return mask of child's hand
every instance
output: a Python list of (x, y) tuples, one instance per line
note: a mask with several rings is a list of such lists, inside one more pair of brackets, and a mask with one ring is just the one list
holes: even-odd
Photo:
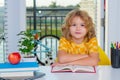
[(54, 63), (50, 66), (55, 66), (60, 64), (57, 62)]

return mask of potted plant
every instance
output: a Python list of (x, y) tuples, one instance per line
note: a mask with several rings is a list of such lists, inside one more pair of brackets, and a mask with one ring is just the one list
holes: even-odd
[(34, 38), (34, 37), (30, 30), (25, 30), (27, 31), (22, 31), (17, 35), (21, 36), (21, 37), (19, 41), (19, 45), (18, 43), (19, 50), (25, 59), (26, 58), (33, 58), (34, 57), (34, 53), (33, 55), (32, 51), (34, 48), (34, 40), (33, 42)]

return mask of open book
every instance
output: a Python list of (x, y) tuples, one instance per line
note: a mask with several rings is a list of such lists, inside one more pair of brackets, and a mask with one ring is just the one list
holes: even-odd
[(94, 66), (87, 66), (73, 65), (66, 65), (62, 66), (52, 66), (51, 72), (72, 72), (85, 73), (96, 73), (96, 70)]

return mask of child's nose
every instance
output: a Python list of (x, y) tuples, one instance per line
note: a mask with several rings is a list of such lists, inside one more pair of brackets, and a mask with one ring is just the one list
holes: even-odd
[(76, 29), (79, 30), (82, 28), (79, 26), (77, 26)]

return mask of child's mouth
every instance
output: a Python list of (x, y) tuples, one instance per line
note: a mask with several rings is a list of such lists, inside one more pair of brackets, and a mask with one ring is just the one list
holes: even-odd
[(81, 34), (81, 32), (74, 32), (77, 34)]

